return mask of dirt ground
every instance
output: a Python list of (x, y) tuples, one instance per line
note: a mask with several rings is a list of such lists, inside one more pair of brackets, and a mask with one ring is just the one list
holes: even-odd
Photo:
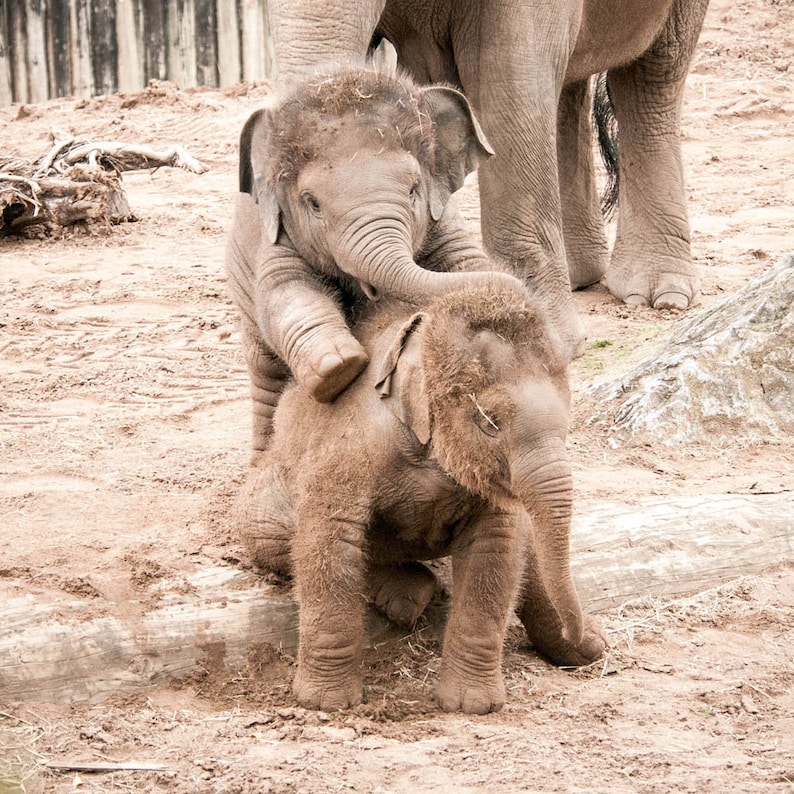
[[(478, 718), (439, 714), (430, 697), (439, 666), (439, 645), (422, 630), (368, 651), (365, 662), (366, 704), (333, 716), (295, 708), (289, 690), (293, 661), (286, 653), (253, 660), (244, 669), (206, 668), (166, 688), (89, 703), (0, 703), (0, 792), (396, 792), (741, 792), (794, 791), (794, 572), (788, 560), (764, 575), (740, 578), (691, 597), (629, 604), (601, 615), (612, 645), (606, 660), (576, 673), (553, 668), (529, 651), (517, 630), (509, 635), (504, 663), (509, 702), (500, 713)], [(247, 115), (262, 102), (267, 86), (241, 86), (236, 91), (180, 91), (166, 85), (137, 94), (0, 109), (0, 150), (32, 158), (46, 151), (53, 126), (87, 138), (182, 144), (211, 167), (203, 176), (168, 169), (124, 176), (128, 197), (138, 220), (101, 233), (40, 240), (7, 239), (0, 242), (0, 600), (21, 593), (69, 593), (112, 610), (145, 593), (156, 581), (208, 565), (237, 565), (242, 549), (227, 524), (227, 506), (247, 464), (249, 428), (247, 386), (235, 318), (224, 283), (223, 250), (235, 188), (237, 135)], [(794, 9), (789, 0), (714, 0), (688, 82), (683, 112), (683, 138), (695, 256), (702, 275), (704, 304), (733, 292), (794, 248)], [(585, 421), (592, 406), (575, 395), (587, 383), (624, 372), (676, 321), (676, 315), (618, 305), (601, 286), (575, 296), (592, 341), (612, 344), (592, 347), (572, 368), (575, 409), (571, 443), (580, 511), (603, 499), (630, 504), (645, 496), (794, 491), (794, 456), (789, 439), (715, 446), (614, 448)], [(102, 773), (53, 769), (49, 764), (78, 762), (159, 766)], [(465, 212), (477, 216), (472, 191), (463, 197)]]

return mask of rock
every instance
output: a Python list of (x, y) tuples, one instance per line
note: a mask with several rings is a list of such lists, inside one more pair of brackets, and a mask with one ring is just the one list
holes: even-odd
[(790, 254), (733, 295), (679, 321), (653, 355), (613, 382), (588, 387), (584, 392), (596, 398), (601, 409), (588, 420), (588, 424), (604, 425), (614, 446), (658, 442), (680, 445), (707, 437), (716, 444), (727, 438), (753, 440), (781, 438), (794, 433), (794, 254)]

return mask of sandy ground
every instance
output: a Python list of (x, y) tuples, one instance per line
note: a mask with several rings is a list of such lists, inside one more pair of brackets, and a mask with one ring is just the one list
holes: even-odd
[[(419, 630), (367, 652), (367, 703), (335, 716), (296, 709), (289, 694), (292, 660), (286, 653), (256, 658), (241, 670), (209, 665), (167, 688), (90, 703), (0, 703), (0, 791), (271, 792), (465, 792), (560, 791), (661, 792), (794, 791), (794, 571), (783, 561), (775, 569), (688, 597), (629, 604), (601, 615), (612, 645), (607, 660), (575, 673), (555, 669), (528, 651), (518, 631), (508, 637), (505, 662), (508, 702), (501, 713), (481, 718), (438, 714), (430, 698), (439, 663), (439, 643)], [(261, 103), (267, 86), (244, 86), (235, 91), (178, 92), (168, 87), (132, 95), (0, 109), (0, 150), (32, 158), (46, 150), (52, 126), (90, 137), (156, 144), (181, 143), (211, 167), (202, 177), (170, 169), (124, 176), (137, 221), (101, 234), (0, 242), (0, 599), (24, 593), (66, 594), (96, 603), (98, 612), (144, 602), (156, 583), (214, 565), (239, 565), (241, 546), (228, 530), (227, 508), (248, 458), (249, 404), (235, 318), (224, 284), (223, 251), (235, 185), (237, 135), (247, 115)], [(704, 304), (738, 289), (794, 247), (794, 7), (790, 0), (721, 0), (712, 6), (686, 92), (683, 128), (695, 257), (702, 274)], [(580, 509), (604, 499), (632, 504), (640, 497), (794, 490), (794, 455), (787, 440), (713, 446), (613, 448), (585, 421), (592, 406), (577, 398), (571, 444)], [(623, 307), (598, 286), (575, 296), (591, 339), (612, 342), (589, 350), (572, 368), (574, 390), (624, 371), (675, 323), (675, 315)], [(58, 772), (46, 763), (160, 764), (160, 771)], [(477, 204), (470, 192), (462, 201), (473, 219)]]

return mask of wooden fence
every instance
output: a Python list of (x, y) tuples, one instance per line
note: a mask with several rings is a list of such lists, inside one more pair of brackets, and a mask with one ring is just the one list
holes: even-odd
[(85, 97), (116, 92), (141, 90), (151, 79), (170, 80), (181, 87), (204, 86), (228, 86), (243, 80), (261, 80), (272, 74), (272, 48), (265, 0), (0, 0), (0, 107), (16, 102), (35, 103), (59, 96)]

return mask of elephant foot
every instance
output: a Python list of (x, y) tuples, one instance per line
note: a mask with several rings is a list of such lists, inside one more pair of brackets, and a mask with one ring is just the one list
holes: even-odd
[(579, 256), (575, 251), (568, 251), (569, 276), (572, 290), (583, 289), (599, 282), (605, 274), (607, 269), (607, 258), (600, 250), (594, 254), (587, 253)]
[(498, 671), (488, 680), (473, 680), (453, 671), (442, 671), (441, 678), (435, 692), (436, 701), (441, 709), (446, 712), (452, 712), (459, 711), (470, 714), (485, 714), (498, 711), (502, 708), (505, 702), (505, 689), (500, 672)]
[(367, 366), (369, 359), (365, 350), (356, 340), (351, 337), (336, 346), (333, 350), (327, 350), (311, 362), (307, 370), (301, 371), (301, 368), (296, 368), (295, 376), (303, 388), (318, 402), (330, 402), (350, 384)]
[(662, 270), (658, 268), (649, 268), (643, 272), (636, 267), (622, 266), (613, 262), (606, 275), (606, 286), (613, 295), (628, 305), (649, 306), (658, 310), (672, 310), (683, 311), (699, 302), (700, 288), (700, 281), (691, 263), (679, 262), (671, 265), (669, 270)]
[(361, 704), (363, 697), (363, 688), (360, 676), (356, 675), (350, 675), (340, 680), (309, 676), (299, 668), (293, 683), (293, 693), (299, 704), (304, 708), (325, 711), (336, 711), (346, 709)]
[(589, 664), (601, 657), (607, 646), (606, 638), (598, 622), (592, 616), (584, 615), (584, 628), (582, 638), (578, 643), (574, 644), (559, 636), (552, 638), (535, 635), (529, 636), (535, 649), (555, 665), (563, 667), (577, 667)]
[(553, 307), (549, 311), (553, 326), (556, 331), (561, 344), (560, 348), (567, 361), (572, 361), (582, 355), (586, 349), (586, 335), (584, 327), (574, 307), (572, 300), (569, 296), (570, 303), (562, 308), (554, 308), (560, 302), (553, 298)]
[(420, 563), (406, 563), (398, 565), (373, 567), (369, 574), (369, 585), (370, 599), (389, 620), (401, 626), (412, 626), (423, 612), (435, 593), (437, 582), (435, 575), (425, 566)]

